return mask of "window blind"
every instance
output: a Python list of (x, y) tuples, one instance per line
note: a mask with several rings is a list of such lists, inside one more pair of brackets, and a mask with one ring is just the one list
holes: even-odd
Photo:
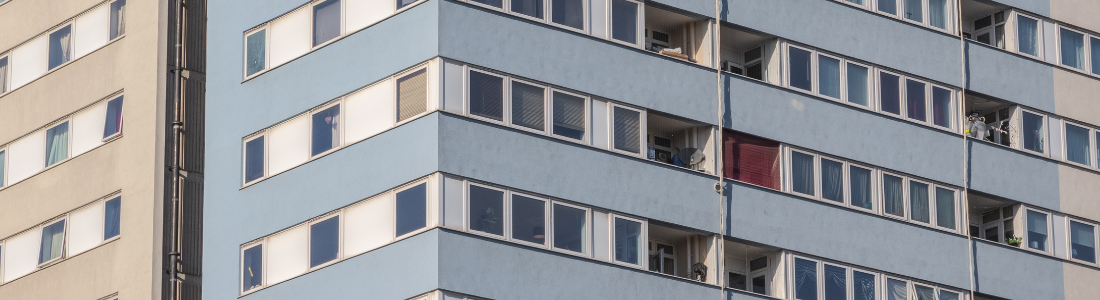
[(775, 189), (781, 189), (780, 173), (779, 142), (751, 136), (728, 130), (724, 130), (723, 135), (724, 157), (723, 170), (726, 177), (731, 179)]
[(614, 146), (616, 149), (634, 153), (640, 152), (640, 113), (636, 111), (614, 106), (614, 118), (613, 122), (614, 136)]
[(471, 71), (469, 81), (469, 91), (470, 113), (474, 115), (499, 121), (503, 121), (503, 90), (504, 82), (503, 78), (479, 72)]
[(420, 69), (397, 80), (398, 89), (398, 110), (398, 122), (402, 121), (427, 111), (427, 78), (426, 69)]
[(553, 98), (553, 112), (554, 134), (577, 139), (583, 139), (585, 127), (585, 111), (583, 98), (558, 92), (555, 92)]
[(513, 82), (512, 87), (512, 123), (516, 125), (538, 130), (544, 130), (545, 107), (544, 88), (539, 87), (519, 82)]

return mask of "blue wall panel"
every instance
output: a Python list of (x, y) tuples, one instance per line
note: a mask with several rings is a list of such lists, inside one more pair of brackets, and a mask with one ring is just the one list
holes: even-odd
[(969, 159), (967, 176), (971, 189), (1057, 211), (1060, 207), (1060, 196), (1058, 163), (1053, 161), (1022, 153), (1005, 147), (984, 142), (969, 141), (967, 150)]
[(727, 234), (733, 237), (801, 252), (838, 261), (894, 273), (910, 277), (958, 287), (969, 287), (969, 279), (967, 238), (961, 236), (880, 216), (872, 215), (767, 189), (735, 182), (728, 182), (726, 195), (729, 211), (727, 218)]
[(961, 135), (931, 128), (881, 114), (812, 96), (737, 76), (724, 75), (723, 82), (727, 87), (723, 95), (727, 112), (724, 123), (725, 127), (806, 148), (955, 185), (962, 186), (962, 163), (963, 145)]
[(966, 70), (966, 88), (981, 93), (1049, 112), (1055, 111), (1053, 72), (1053, 67), (1043, 63), (970, 41), (968, 41), (966, 47), (967, 61), (965, 66)]
[(1027, 252), (1023, 250), (1011, 249), (1006, 246), (992, 244), (984, 241), (974, 240), (975, 283), (977, 292), (1010, 299), (1065, 299), (1065, 289), (1070, 287), (1064, 285), (1063, 262), (1056, 258)]

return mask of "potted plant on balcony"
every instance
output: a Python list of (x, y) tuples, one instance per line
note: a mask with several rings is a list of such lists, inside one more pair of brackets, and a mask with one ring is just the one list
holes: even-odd
[(1019, 247), (1022, 241), (1022, 237), (1015, 236), (1008, 238), (1006, 241), (1008, 245)]

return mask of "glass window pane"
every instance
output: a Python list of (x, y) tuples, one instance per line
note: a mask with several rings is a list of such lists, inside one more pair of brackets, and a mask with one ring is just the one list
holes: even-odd
[(638, 4), (634, 2), (625, 0), (611, 0), (612, 20), (612, 38), (632, 44), (637, 44), (637, 25)]
[(1095, 263), (1096, 262), (1095, 257), (1096, 255), (1095, 226), (1070, 220), (1070, 226), (1071, 254), (1072, 258)]
[(504, 79), (500, 77), (480, 72), (471, 71), (469, 75), (469, 110), (470, 114), (499, 121), (503, 121)]
[(853, 292), (854, 300), (876, 300), (876, 276), (873, 274), (857, 271), (853, 271)]
[(520, 82), (513, 81), (511, 89), (512, 95), (512, 103), (511, 107), (512, 113), (511, 122), (515, 125), (537, 130), (544, 130), (545, 106), (545, 93), (544, 88)]
[(338, 254), (339, 244), (339, 215), (320, 222), (310, 225), (310, 267), (314, 267), (336, 259)]
[(109, 137), (121, 131), (123, 118), (122, 114), (123, 110), (123, 95), (109, 101), (107, 105), (106, 119), (104, 127), (103, 138)]
[(53, 69), (71, 60), (72, 56), (71, 25), (67, 25), (49, 34), (49, 48), (48, 69)]
[(744, 291), (747, 290), (747, 279), (745, 275), (733, 273), (728, 273), (728, 287), (730, 288)]
[(1038, 20), (1018, 15), (1017, 18), (1018, 51), (1034, 56), (1039, 56)]
[(795, 299), (802, 300), (817, 300), (817, 262), (800, 258), (795, 258), (794, 283), (795, 295)]
[(959, 300), (959, 294), (957, 293), (940, 290), (938, 300)]
[(583, 30), (584, 14), (584, 0), (551, 0), (551, 9), (552, 13), (551, 20), (552, 22), (574, 28)]
[(0, 94), (6, 93), (8, 88), (7, 89), (8, 75), (8, 57), (0, 57)]
[(921, 82), (910, 80), (906, 80), (906, 96), (907, 112), (908, 118), (921, 121), (927, 120), (926, 115), (926, 84)]
[(395, 216), (395, 236), (399, 237), (427, 226), (427, 190), (426, 183), (422, 183), (418, 185), (396, 193)]
[(851, 205), (866, 209), (873, 209), (871, 174), (871, 170), (854, 166), (849, 167), (849, 180), (851, 195)]
[(904, 180), (900, 177), (887, 174), (883, 174), (883, 187), (884, 209), (885, 213), (901, 217), (904, 217)]
[(69, 140), (68, 135), (69, 130), (68, 121), (66, 121), (47, 130), (46, 135), (46, 165), (47, 167), (63, 161), (69, 157), (69, 149), (68, 144)]
[(897, 15), (897, 5), (896, 0), (878, 0), (877, 5), (878, 11), (889, 14), (893, 15)]
[(248, 291), (262, 285), (263, 267), (263, 257), (262, 245), (258, 245), (245, 250), (243, 255), (242, 286), (242, 291)]
[(1044, 153), (1044, 116), (1039, 115), (1024, 111), (1022, 114), (1023, 131), (1022, 132), (1024, 142), (1023, 148), (1029, 150)]
[(954, 190), (936, 187), (936, 207), (937, 225), (944, 228), (952, 229), (956, 229), (955, 212), (955, 192)]
[(847, 274), (845, 268), (831, 265), (825, 263), (823, 272), (824, 278), (824, 300), (848, 300), (847, 293)]
[(823, 199), (839, 202), (843, 202), (844, 197), (843, 178), (843, 163), (822, 158), (821, 161), (822, 195)]
[(52, 260), (61, 257), (64, 247), (65, 225), (65, 220), (60, 221), (47, 226), (42, 229), (42, 235), (39, 259), (38, 263), (41, 264)]
[(114, 39), (125, 34), (125, 10), (126, 0), (117, 0), (111, 4), (110, 11), (110, 18), (111, 22), (110, 27), (110, 39)]
[(915, 221), (926, 223), (930, 222), (930, 212), (928, 192), (929, 185), (914, 181), (910, 181), (909, 193), (910, 195), (910, 201), (911, 219)]
[(543, 0), (511, 0), (511, 9), (513, 12), (532, 17), (542, 19), (544, 13)]
[(640, 112), (615, 106), (613, 113), (614, 116), (613, 125), (614, 134), (613, 139), (615, 149), (633, 153), (639, 153), (641, 148), (640, 143)]
[(249, 35), (246, 39), (246, 76), (249, 76), (266, 68), (266, 29), (263, 29)]
[(427, 111), (427, 80), (426, 69), (422, 69), (404, 76), (397, 80), (398, 102), (398, 122), (402, 121)]
[(935, 300), (935, 288), (919, 285), (914, 285), (915, 291), (916, 300)]
[(6, 158), (5, 160), (6, 152), (7, 151), (0, 151), (0, 187), (6, 186), (5, 185), (5, 180), (4, 176), (6, 168), (5, 164)]
[(587, 215), (585, 210), (559, 204), (554, 204), (553, 209), (553, 246), (557, 248), (581, 253), (585, 252), (586, 227)]
[(1084, 69), (1084, 35), (1064, 28), (1060, 28), (1061, 54), (1061, 63), (1066, 66), (1078, 69)]
[(749, 263), (749, 266), (750, 272), (754, 272), (758, 270), (760, 270), (767, 267), (768, 265), (768, 257), (762, 257), (751, 260)]
[(862, 66), (853, 64), (847, 64), (847, 96), (848, 102), (868, 107), (869, 103), (868, 68)]
[(846, 0), (847, 2), (859, 5), (864, 5), (863, 0)]
[(503, 235), (503, 212), (504, 214), (503, 205), (504, 192), (475, 185), (470, 185), (469, 190), (469, 214), (470, 222), (469, 226), (470, 230), (478, 231), (495, 235)]
[(245, 148), (246, 148), (245, 159), (245, 182), (251, 182), (263, 177), (264, 173), (264, 143), (265, 137), (261, 136), (247, 142)]
[(790, 64), (789, 69), (789, 74), (790, 86), (808, 91), (812, 91), (811, 52), (797, 48), (789, 47)]
[(1070, 161), (1086, 165), (1091, 165), (1090, 152), (1090, 138), (1089, 129), (1071, 124), (1065, 124), (1066, 148), (1067, 159)]
[(952, 92), (949, 90), (933, 86), (932, 89), (932, 120), (933, 124), (939, 126), (947, 128), (951, 128), (951, 120), (953, 119), (952, 112), (953, 108), (952, 103)]
[(752, 292), (760, 294), (767, 294), (767, 286), (766, 275), (763, 275), (752, 278)]
[(564, 137), (579, 140), (583, 140), (585, 135), (585, 121), (586, 117), (585, 102), (584, 98), (579, 97), (555, 91), (553, 94), (553, 134)]
[[(1093, 74), (1100, 75), (1100, 39), (1092, 37), (1094, 38), (1090, 38), (1090, 45), (1092, 62), (1091, 65), (1091, 71)], [(4, 91), (0, 87), (0, 92)]]
[(905, 4), (905, 17), (906, 19), (918, 22), (923, 22), (923, 17), (922, 0), (904, 0)]
[(471, 0), (471, 1), (491, 6), (499, 8), (503, 8), (503, 1), (501, 0)]
[(339, 147), (339, 113), (340, 109), (339, 105), (335, 105), (312, 115), (312, 156), (320, 154), (334, 148)]
[(621, 218), (615, 218), (615, 260), (621, 262), (633, 264), (640, 264), (640, 245), (641, 223)]
[(948, 12), (949, 10), (947, 6), (948, 0), (929, 0), (929, 24), (934, 27), (942, 29), (947, 29), (948, 19)]
[(907, 282), (902, 281), (893, 279), (887, 279), (886, 288), (886, 300), (907, 300), (908, 298)]
[(121, 207), (121, 197), (117, 197), (105, 202), (104, 225), (104, 235), (103, 239), (106, 240), (114, 237), (120, 235)]
[(417, 2), (417, 1), (421, 1), (419, 0), (397, 0), (397, 9), (400, 9)]
[(804, 194), (811, 195), (815, 195), (814, 184), (814, 157), (810, 155), (792, 151), (791, 155), (792, 159), (792, 171), (791, 178), (793, 191)]
[(886, 73), (880, 73), (880, 109), (885, 112), (897, 115), (901, 115), (900, 104), (900, 79), (898, 76)]
[(317, 46), (335, 38), (341, 35), (341, 7), (340, 0), (328, 0), (313, 6), (313, 46)]
[(823, 95), (835, 98), (840, 98), (840, 60), (829, 57), (823, 56), (818, 56), (819, 85), (820, 93)]
[(513, 194), (511, 199), (512, 203), (511, 209), (512, 227), (511, 236), (515, 239), (533, 243), (541, 244), (545, 244), (545, 226), (546, 222), (545, 213), (545, 201), (524, 196)]
[(1047, 238), (1048, 234), (1047, 225), (1047, 215), (1036, 211), (1028, 210), (1026, 215), (1027, 219), (1027, 237), (1028, 247), (1038, 250), (1045, 251), (1047, 250)]

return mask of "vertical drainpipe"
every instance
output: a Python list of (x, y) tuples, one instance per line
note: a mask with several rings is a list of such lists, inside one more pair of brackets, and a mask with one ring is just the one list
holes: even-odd
[(715, 171), (719, 178), (717, 185), (715, 189), (719, 197), (719, 216), (720, 230), (718, 235), (716, 259), (715, 281), (719, 288), (720, 296), (719, 300), (725, 300), (725, 295), (723, 281), (724, 269), (724, 265), (725, 208), (723, 194), (724, 196), (724, 170), (722, 162), (720, 158), (724, 152), (722, 148), (723, 118), (722, 94), (723, 88), (722, 84), (721, 45), (721, 0), (715, 0), (714, 49), (712, 54), (716, 72), (718, 109), (718, 127), (714, 135), (715, 145), (714, 161), (716, 162)]
[(180, 169), (181, 147), (183, 128), (183, 123), (180, 116), (182, 102), (182, 74), (183, 68), (181, 67), (183, 46), (183, 0), (175, 0), (175, 45), (174, 52), (175, 58), (172, 70), (173, 86), (172, 137), (172, 163), (170, 167), (171, 177), (171, 201), (170, 205), (171, 222), (169, 234), (169, 268), (167, 272), (170, 277), (169, 288), (169, 299), (179, 299), (179, 258), (180, 254), (179, 250), (180, 210), (180, 184), (181, 174)]

